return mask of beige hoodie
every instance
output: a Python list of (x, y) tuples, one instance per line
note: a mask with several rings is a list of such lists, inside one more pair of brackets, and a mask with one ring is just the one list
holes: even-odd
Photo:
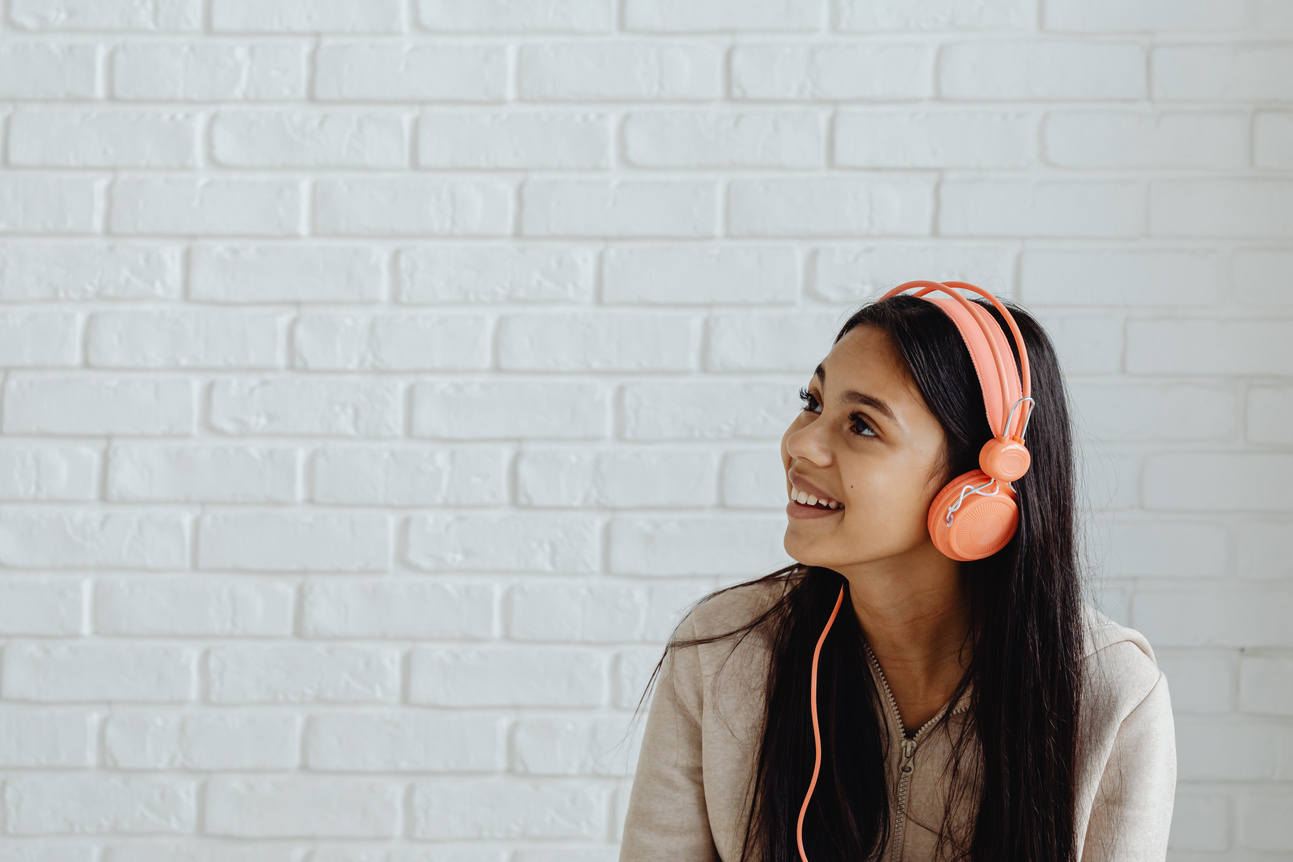
[[(626, 814), (618, 862), (737, 862), (743, 837), (759, 743), (769, 655), (766, 639), (755, 630), (732, 651), (734, 638), (673, 650), (661, 667), (643, 733), (640, 754)], [(1084, 862), (1115, 860), (1164, 860), (1174, 798), (1176, 764), (1173, 722), (1166, 679), (1158, 669), (1150, 645), (1139, 632), (1116, 624), (1089, 606), (1084, 608), (1085, 650), (1089, 680), (1079, 719), (1080, 742), (1077, 814), (1078, 858)], [(905, 747), (897, 708), (886, 696), (885, 723), (891, 739), (887, 768), (892, 824), (890, 845), (882, 858), (891, 862), (927, 862), (931, 860), (946, 797), (943, 772), (951, 748), (948, 734), (919, 732)], [(726, 632), (752, 619), (782, 593), (780, 582), (744, 585), (696, 606), (680, 624), (677, 637), (687, 639)], [(955, 706), (951, 722), (967, 721), (968, 696)], [(869, 656), (878, 691), (888, 692), (880, 666)], [(968, 818), (970, 810), (952, 811), (953, 817)]]

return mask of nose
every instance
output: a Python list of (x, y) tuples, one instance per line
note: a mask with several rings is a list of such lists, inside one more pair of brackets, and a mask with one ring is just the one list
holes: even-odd
[(784, 444), (789, 462), (801, 459), (820, 466), (829, 464), (831, 457), (827, 437), (823, 424), (817, 421), (807, 421), (797, 417), (786, 433)]

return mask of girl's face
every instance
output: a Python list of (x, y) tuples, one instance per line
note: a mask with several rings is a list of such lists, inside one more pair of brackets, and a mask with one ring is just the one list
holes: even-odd
[(835, 344), (807, 384), (806, 407), (792, 422), (780, 442), (788, 495), (798, 497), (798, 489), (843, 505), (831, 511), (789, 500), (785, 550), (798, 563), (829, 568), (845, 575), (883, 560), (900, 565), (934, 553), (944, 564), (948, 560), (934, 548), (927, 529), (927, 512), (944, 479), (939, 468), (946, 440), (942, 427), (928, 408), (886, 333), (875, 327), (863, 325), (853, 329)]

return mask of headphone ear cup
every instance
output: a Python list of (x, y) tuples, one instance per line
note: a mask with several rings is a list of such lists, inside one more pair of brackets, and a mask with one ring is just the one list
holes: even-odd
[(1018, 508), (1014, 491), (1001, 480), (997, 481), (995, 495), (967, 494), (954, 514), (951, 527), (946, 524), (948, 509), (956, 502), (965, 486), (977, 487), (991, 481), (992, 477), (980, 470), (972, 470), (952, 479), (935, 497), (927, 514), (927, 526), (933, 543), (940, 552), (954, 560), (967, 561), (988, 557), (1003, 548), (1013, 536), (1018, 524)]

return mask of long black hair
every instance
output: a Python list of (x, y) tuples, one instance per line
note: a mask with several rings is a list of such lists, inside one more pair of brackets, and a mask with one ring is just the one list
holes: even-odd
[[(1081, 596), (1075, 517), (1076, 500), (1072, 429), (1063, 379), (1054, 347), (1039, 322), (1013, 303), (999, 299), (1010, 310), (1027, 348), (1035, 410), (1026, 430), (1031, 466), (1015, 483), (1020, 521), (1010, 542), (990, 557), (960, 564), (972, 614), (970, 663), (950, 702), (969, 692), (969, 717), (954, 737), (947, 801), (939, 841), (939, 856), (976, 862), (1070, 862), (1074, 859), (1079, 699), (1083, 687)], [(727, 591), (765, 582), (780, 581), (780, 597), (765, 611), (734, 631), (694, 639), (670, 638), (638, 704), (639, 710), (670, 650), (758, 631), (766, 632), (770, 653), (763, 730), (741, 858), (747, 862), (797, 862), (796, 825), (815, 755), (810, 713), (808, 673), (816, 643), (843, 586), (846, 598), (818, 657), (818, 707), (823, 759), (803, 830), (805, 848), (812, 862), (870, 859), (888, 844), (890, 820), (884, 770), (888, 742), (859, 622), (849, 600), (847, 579), (828, 568), (796, 565), (704, 595), (693, 607)], [(921, 298), (900, 294), (863, 306), (844, 323), (835, 342), (857, 326), (873, 326), (887, 334), (947, 437), (941, 465), (944, 482), (978, 466), (979, 449), (992, 435), (968, 349), (947, 313)], [(987, 299), (971, 298), (997, 319), (1019, 364), (1018, 351), (1004, 317)], [(954, 806), (974, 812), (955, 829)], [(932, 729), (951, 733), (950, 709)]]

